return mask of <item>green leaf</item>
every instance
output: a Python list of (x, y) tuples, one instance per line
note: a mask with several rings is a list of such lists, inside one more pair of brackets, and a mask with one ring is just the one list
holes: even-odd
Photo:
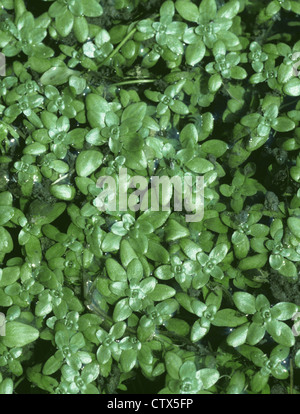
[(251, 388), (254, 393), (259, 393), (265, 386), (268, 382), (269, 377), (268, 375), (264, 375), (259, 371), (260, 372), (256, 372), (256, 373), (251, 380)]
[(296, 267), (295, 264), (290, 261), (286, 259), (285, 258), (281, 266), (277, 269), (281, 275), (288, 277), (293, 277), (293, 278), (297, 277), (298, 272)]
[(183, 146), (186, 147), (192, 146), (198, 142), (198, 134), (197, 129), (194, 124), (188, 123), (181, 131), (180, 136), (180, 140)]
[(169, 286), (161, 284), (157, 284), (153, 291), (148, 294), (147, 297), (150, 299), (154, 301), (162, 301), (172, 297), (176, 294), (176, 290), (173, 288)]
[(234, 187), (232, 186), (227, 185), (229, 184), (223, 184), (220, 186), (220, 190), (221, 194), (222, 194), (226, 197), (231, 197), (234, 192)]
[(264, 308), (270, 308), (270, 303), (268, 299), (267, 299), (265, 295), (261, 294), (260, 294), (256, 296), (256, 309), (257, 311), (261, 311)]
[(43, 316), (43, 317), (50, 313), (52, 310), (52, 305), (50, 301), (48, 302), (47, 300), (41, 301), (43, 300), (39, 300), (36, 305), (35, 310), (35, 314), (38, 316)]
[(120, 256), (122, 265), (126, 268), (127, 268), (129, 264), (133, 259), (137, 258), (137, 256), (135, 252), (128, 241), (126, 240), (122, 240), (120, 247)]
[(136, 363), (137, 355), (137, 351), (134, 349), (128, 349), (123, 351), (120, 358), (120, 362), (123, 372), (131, 372), (134, 367)]
[(250, 247), (250, 243), (248, 237), (244, 234), (237, 231), (235, 231), (232, 236), (232, 240), (235, 256), (239, 259), (245, 258), (248, 254)]
[[(143, 276), (143, 267), (141, 261), (137, 259), (133, 259), (129, 264), (127, 270), (127, 276), (129, 280), (141, 280)], [(142, 287), (143, 283), (148, 282), (151, 284), (151, 280), (156, 282), (154, 278), (152, 276), (151, 278), (147, 278), (142, 281), (140, 287)]]
[(169, 261), (169, 254), (167, 250), (160, 244), (149, 239), (148, 244), (148, 249), (146, 253), (145, 252), (146, 257), (154, 261), (156, 261), (162, 264), (167, 264)]
[(13, 241), (10, 234), (4, 227), (0, 227), (0, 252), (3, 253), (10, 253), (13, 249)]
[(268, 259), (268, 255), (266, 253), (263, 253), (247, 257), (243, 259), (240, 261), (238, 266), (241, 270), (258, 269), (263, 267), (266, 263)]
[(188, 108), (183, 102), (178, 100), (174, 100), (170, 107), (174, 113), (181, 115), (187, 115), (189, 113), (189, 109)]
[(37, 156), (42, 154), (46, 152), (47, 151), (47, 147), (40, 143), (36, 142), (26, 146), (23, 152), (24, 154), (28, 154)]
[(13, 382), (11, 378), (5, 378), (0, 384), (0, 394), (13, 394), (13, 386), (14, 388)]
[(40, 225), (49, 224), (58, 218), (65, 211), (66, 207), (66, 203), (58, 202), (50, 206), (49, 203), (40, 201), (41, 200), (34, 200), (30, 205), (30, 214), (36, 225)]
[(285, 132), (293, 130), (295, 128), (295, 124), (292, 120), (287, 117), (278, 117), (272, 124), (272, 128), (277, 131), (280, 132)]
[(169, 265), (161, 265), (163, 266), (159, 266), (155, 271), (155, 277), (161, 280), (168, 280), (174, 277), (174, 274), (172, 273), (171, 266)]
[(45, 72), (40, 79), (40, 82), (44, 85), (51, 85), (56, 86), (61, 85), (67, 82), (70, 76), (78, 74), (79, 72), (70, 69), (65, 66), (54, 66)]
[(279, 66), (278, 73), (278, 82), (282, 84), (284, 84), (286, 83), (292, 78), (293, 74), (293, 67), (283, 63)]
[(284, 259), (281, 255), (277, 254), (271, 254), (269, 260), (271, 267), (276, 270), (279, 270), (280, 268), (284, 263)]
[(150, 209), (146, 211), (138, 218), (137, 223), (141, 224), (144, 223), (151, 223), (151, 226), (152, 224), (154, 230), (155, 230), (161, 227), (167, 220), (170, 214), (170, 211), (151, 211)]
[(97, 17), (101, 16), (103, 12), (103, 8), (102, 7), (97, 0), (81, 0), (81, 2), (83, 6), (83, 14), (88, 17)]
[(251, 345), (255, 345), (262, 340), (265, 334), (265, 329), (264, 325), (262, 325), (255, 323), (251, 323), (248, 330), (247, 339), (247, 343), (249, 343)]
[(227, 394), (242, 394), (245, 387), (245, 380), (246, 378), (244, 373), (240, 371), (235, 371), (231, 378), (229, 382), (229, 386), (227, 388)]
[[(147, 320), (147, 324), (144, 326), (140, 324), (138, 327), (137, 332), (138, 339), (142, 342), (145, 342), (151, 339), (152, 339), (155, 334), (155, 328), (156, 330), (155, 324), (151, 321)], [(139, 359), (140, 361), (140, 357), (139, 355)]]
[(12, 206), (13, 202), (13, 198), (11, 193), (7, 191), (5, 191), (0, 193), (0, 206)]
[(31, 263), (31, 264), (35, 266), (39, 266), (42, 259), (42, 251), (40, 242), (38, 238), (34, 236), (31, 235), (26, 245), (25, 246), (25, 250), (28, 257), (28, 259)]
[(218, 380), (220, 376), (219, 372), (215, 369), (214, 369), (205, 368), (198, 371), (197, 372), (197, 377), (201, 380), (204, 389), (208, 389), (212, 387)]
[(173, 2), (169, 0), (168, 0), (164, 2), (160, 8), (160, 16), (162, 17), (167, 16), (165, 17), (170, 17), (174, 15), (175, 10)]
[(225, 258), (227, 254), (228, 250), (228, 248), (227, 244), (223, 243), (219, 243), (211, 252), (209, 256), (211, 260), (212, 259), (213, 259), (218, 263), (222, 262)]
[(246, 341), (247, 335), (248, 333), (249, 323), (238, 327), (232, 332), (228, 335), (227, 340), (228, 345), (232, 346), (233, 347), (237, 347), (243, 345)]
[(72, 29), (74, 21), (74, 17), (72, 13), (66, 8), (63, 13), (62, 13), (55, 18), (56, 26), (58, 33), (63, 37), (65, 37), (69, 35)]
[(198, 174), (203, 174), (214, 169), (214, 165), (209, 161), (203, 158), (197, 157), (196, 157), (189, 161), (186, 164), (186, 165), (190, 170)]
[(1, 226), (6, 224), (14, 215), (14, 210), (12, 207), (6, 206), (0, 206), (0, 224)]
[(227, 50), (231, 51), (232, 50), (238, 50), (236, 49), (240, 47), (240, 42), (238, 36), (230, 31), (224, 31), (222, 32), (222, 36), (221, 38), (225, 45)]
[(260, 238), (265, 237), (268, 235), (269, 231), (269, 227), (265, 225), (258, 223), (255, 224), (253, 224), (250, 228), (250, 234), (256, 238)]
[(185, 321), (184, 320), (175, 318), (171, 318), (164, 323), (164, 325), (168, 331), (173, 332), (178, 335), (184, 337), (189, 335), (190, 328), (189, 324)]
[(287, 221), (288, 227), (290, 231), (294, 234), (294, 236), (300, 239), (300, 218), (296, 217), (289, 217)]
[(151, 349), (149, 345), (145, 344), (143, 344), (138, 354), (139, 363), (140, 362), (144, 364), (149, 365), (153, 364), (153, 357)]
[(43, 371), (42, 371), (44, 375), (51, 375), (56, 372), (60, 369), (64, 361), (60, 360), (53, 355), (47, 360), (43, 368)]
[(258, 125), (258, 123), (261, 117), (258, 113), (254, 113), (247, 115), (242, 118), (241, 121), (242, 125), (246, 126), (250, 128), (253, 128)]
[(118, 250), (119, 248), (122, 237), (123, 236), (119, 236), (112, 233), (107, 233), (102, 243), (101, 247), (104, 253), (105, 252), (110, 252)]
[(295, 343), (295, 337), (292, 332), (288, 325), (287, 326), (284, 322), (276, 321), (272, 320), (272, 321), (267, 323), (266, 328), (268, 332), (272, 337), (275, 341), (281, 345), (288, 347), (292, 347)]
[(295, 363), (298, 368), (300, 368), (300, 350), (298, 350), (295, 356)]
[(195, 261), (196, 259), (197, 254), (202, 250), (200, 246), (191, 240), (187, 238), (183, 238), (185, 239), (180, 240), (180, 245), (183, 251), (191, 260)]
[(190, 234), (189, 230), (185, 227), (180, 224), (175, 220), (173, 219), (169, 219), (167, 224), (165, 227), (166, 240), (167, 242), (177, 240), (186, 237), (188, 237)]
[(224, 142), (219, 140), (213, 139), (211, 139), (205, 142), (201, 145), (201, 149), (207, 153), (210, 154), (214, 155), (216, 158), (221, 157), (227, 151), (228, 147), (228, 145)]
[(283, 90), (287, 95), (292, 96), (300, 96), (300, 79), (295, 77), (294, 77), (291, 79), (284, 85)]
[(248, 75), (245, 69), (239, 66), (234, 66), (236, 67), (232, 67), (230, 70), (231, 77), (234, 79), (239, 80), (245, 79)]
[(240, 4), (239, 1), (235, 0), (232, 0), (227, 3), (219, 9), (217, 15), (219, 18), (232, 19), (239, 11)]
[(192, 326), (191, 331), (191, 341), (193, 342), (197, 342), (201, 339), (208, 333), (209, 329), (209, 327), (202, 327), (200, 321), (196, 321)]
[(53, 185), (50, 187), (51, 193), (52, 195), (58, 199), (66, 201), (71, 201), (75, 196), (76, 195), (76, 191), (74, 187), (70, 185)]
[(297, 305), (292, 303), (286, 302), (280, 302), (282, 303), (278, 303), (272, 307), (271, 312), (272, 315), (278, 320), (287, 320), (292, 318), (297, 311)]
[(297, 14), (299, 15), (300, 13), (300, 4), (297, 2), (292, 0), (290, 1), (291, 7), (291, 11), (292, 11)]
[(85, 18), (86, 17), (80, 16), (79, 17), (75, 17), (74, 22), (73, 29), (76, 39), (81, 43), (82, 43), (86, 42), (89, 36), (89, 29), (88, 24)]
[(290, 174), (293, 179), (294, 180), (299, 183), (300, 181), (300, 167), (298, 167), (293, 166), (290, 170)]
[(89, 93), (91, 94), (88, 94), (86, 99), (87, 117), (90, 124), (92, 128), (98, 128), (96, 127), (104, 128), (105, 126), (105, 117), (107, 112), (110, 111), (110, 107), (106, 100), (102, 97), (99, 95), (93, 93)]
[(187, 46), (185, 54), (186, 61), (189, 65), (193, 66), (200, 62), (203, 58), (205, 54), (206, 49), (204, 44), (201, 40), (196, 43)]
[(69, 79), (69, 84), (71, 88), (74, 88), (76, 94), (78, 95), (82, 94), (86, 87), (86, 80), (77, 76), (72, 75)]
[(107, 270), (108, 275), (112, 281), (127, 281), (127, 276), (126, 272), (120, 264), (115, 260), (111, 258), (108, 258), (106, 261), (105, 265)]
[(223, 82), (222, 78), (219, 73), (215, 73), (217, 74), (213, 74), (209, 79), (208, 84), (209, 91), (212, 93), (216, 93), (220, 88), (221, 87)]
[(1, 268), (0, 277), (0, 287), (4, 287), (10, 285), (11, 285), (17, 281), (19, 279), (20, 275), (20, 267), (16, 266), (10, 266), (12, 267), (7, 267), (2, 270)]
[(267, 361), (267, 357), (265, 353), (260, 349), (256, 347), (247, 345), (243, 345), (238, 349), (239, 353), (259, 367), (263, 367)]
[(0, 288), (0, 300), (3, 307), (8, 307), (12, 305), (13, 303), (12, 298), (6, 294), (3, 290), (3, 289)]
[(174, 36), (169, 36), (168, 39), (167, 45), (170, 50), (176, 55), (178, 55), (178, 56), (183, 54), (184, 50), (182, 42)]
[(216, 15), (217, 10), (217, 6), (215, 0), (202, 0), (199, 7), (199, 11), (201, 16), (206, 21), (213, 20), (213, 19)]
[(119, 339), (120, 338), (124, 335), (126, 328), (126, 323), (124, 322), (116, 322), (118, 323), (114, 324), (110, 331), (110, 335), (115, 339)]
[(100, 346), (97, 351), (96, 356), (97, 354), (97, 359), (102, 367), (103, 366), (104, 366), (111, 361), (111, 353), (110, 349), (103, 346)]
[(6, 334), (4, 338), (3, 336), (2, 343), (9, 348), (18, 347), (22, 347), (30, 343), (35, 341), (39, 336), (39, 331), (32, 326), (22, 323), (15, 321), (10, 321), (12, 322), (7, 322), (6, 327)]
[(78, 156), (76, 162), (76, 171), (78, 175), (82, 177), (86, 177), (90, 175), (99, 168), (102, 163), (103, 157), (102, 153), (100, 151), (92, 150), (85, 150), (87, 151), (82, 151)]
[(128, 303), (128, 299), (122, 299), (116, 304), (113, 313), (113, 319), (115, 322), (122, 321), (126, 320), (132, 313), (132, 311)]
[(128, 119), (132, 119), (135, 123), (142, 122), (146, 114), (147, 107), (146, 103), (142, 102), (137, 102), (139, 103), (134, 103), (130, 105), (123, 111), (122, 118), (121, 117), (122, 122)]
[(248, 293), (244, 292), (235, 292), (232, 297), (235, 304), (239, 311), (240, 311), (246, 314), (254, 314), (256, 311), (255, 301), (255, 297), (252, 295)]
[(184, 19), (191, 22), (198, 22), (199, 16), (199, 11), (197, 7), (197, 6), (190, 2), (183, 0), (180, 0), (176, 1), (175, 6), (177, 11), (183, 19)]
[[(92, 385), (91, 382), (96, 380), (99, 375), (99, 365), (96, 361), (88, 364), (83, 367), (81, 375), (82, 380), (87, 384)], [(99, 392), (97, 388), (93, 386), (94, 387), (89, 390), (93, 390), (93, 392), (98, 394)], [(88, 395), (91, 392), (87, 392)]]
[(247, 322), (247, 318), (244, 316), (239, 316), (239, 315), (235, 310), (231, 309), (222, 309), (217, 312), (212, 322), (213, 326), (218, 326), (235, 327)]
[(169, 351), (168, 351), (165, 356), (165, 362), (167, 373), (174, 379), (179, 379), (179, 371), (183, 363), (181, 358), (176, 353)]

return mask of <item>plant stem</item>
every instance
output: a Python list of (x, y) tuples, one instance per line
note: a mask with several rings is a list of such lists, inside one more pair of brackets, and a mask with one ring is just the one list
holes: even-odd
[(68, 173), (63, 176), (59, 178), (50, 185), (54, 185), (63, 180), (69, 176), (69, 173)]
[(115, 56), (120, 49), (133, 35), (137, 30), (136, 28), (135, 28), (131, 30), (127, 35), (119, 44), (111, 53), (98, 67), (99, 68), (105, 64), (111, 59)]
[(293, 361), (291, 357), (290, 362), (290, 387), (289, 394), (293, 394)]
[(289, 106), (293, 104), (298, 102), (299, 99), (296, 99), (292, 101), (280, 106), (280, 110), (281, 110), (287, 106)]
[(18, 379), (18, 381), (14, 384), (14, 388), (16, 391), (16, 389), (21, 382), (25, 379), (25, 378), (24, 374), (22, 377)]
[(113, 84), (110, 86), (120, 86), (134, 84), (140, 84), (151, 83), (155, 82), (155, 80), (151, 80), (141, 79), (142, 80), (137, 80), (125, 81)]

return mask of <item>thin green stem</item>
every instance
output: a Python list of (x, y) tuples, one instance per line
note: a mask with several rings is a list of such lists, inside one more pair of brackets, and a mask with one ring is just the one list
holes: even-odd
[(104, 65), (117, 54), (120, 49), (134, 34), (137, 30), (136, 28), (135, 28), (131, 30), (127, 35), (119, 44), (111, 53), (98, 67), (99, 68)]
[(108, 315), (92, 302), (88, 303), (86, 302), (85, 304), (89, 311), (97, 315), (108, 325), (108, 329), (110, 329), (112, 327), (113, 323), (113, 319)]
[(25, 379), (25, 378), (24, 374), (22, 377), (18, 379), (18, 381), (14, 384), (14, 388), (16, 391), (16, 389), (21, 382)]
[(288, 393), (293, 394), (293, 360), (291, 357), (290, 362), (290, 390), (289, 390), (290, 392)]
[(293, 104), (298, 102), (299, 100), (298, 98), (294, 100), (285, 104), (280, 106), (280, 110), (281, 110), (287, 106), (289, 106)]
[(155, 80), (151, 80), (141, 79), (142, 80), (137, 80), (125, 81), (113, 84), (111, 85), (114, 86), (121, 86), (135, 84), (142, 84), (151, 83), (155, 82)]

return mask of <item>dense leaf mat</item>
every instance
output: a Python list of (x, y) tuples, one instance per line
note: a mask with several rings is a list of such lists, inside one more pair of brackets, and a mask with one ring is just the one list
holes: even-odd
[[(166, 0), (1, 0), (0, 5), (0, 239), (0, 335), (0, 393), (101, 394), (124, 393), (222, 394), (299, 393), (300, 352), (299, 348), (300, 318), (299, 272), (300, 266), (300, 102), (300, 55), (299, 26), (300, 2), (296, 0)], [(169, 210), (100, 209), (101, 177), (113, 177), (119, 189), (119, 168), (126, 170), (125, 181), (140, 175), (149, 186), (154, 177), (204, 178), (204, 218), (197, 222), (186, 221), (186, 212), (174, 208), (172, 192), (163, 191), (160, 200), (161, 206), (171, 200)], [(135, 188), (129, 188), (127, 196), (133, 200)]]

